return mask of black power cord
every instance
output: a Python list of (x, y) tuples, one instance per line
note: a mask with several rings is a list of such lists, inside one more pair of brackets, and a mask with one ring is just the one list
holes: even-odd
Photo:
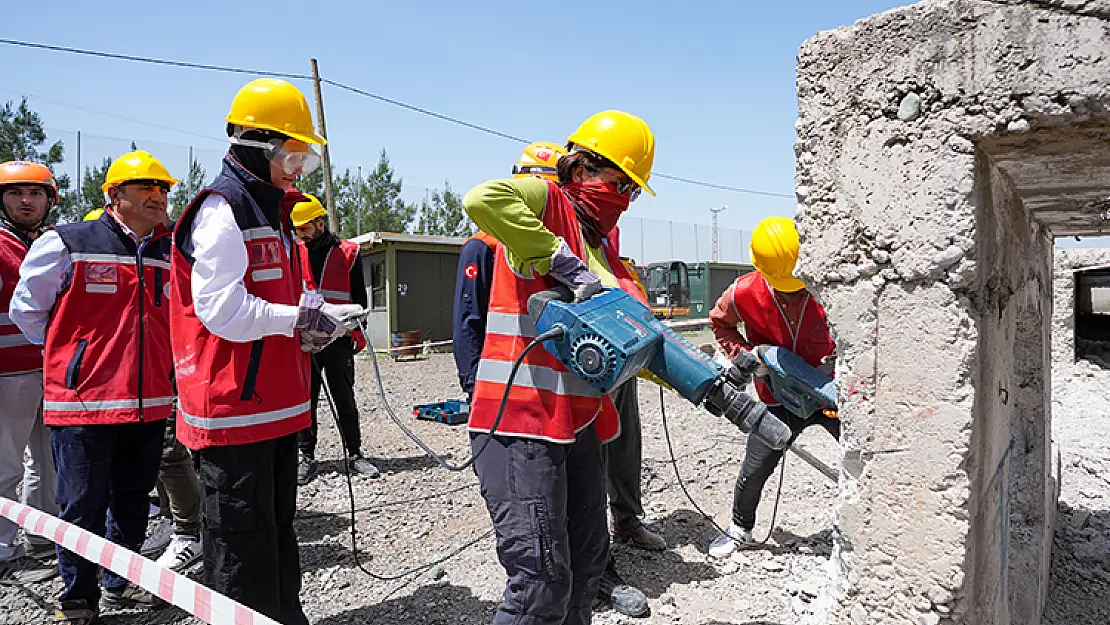
[(782, 465), (779, 469), (779, 480), (769, 529), (765, 538), (754, 543), (738, 540), (730, 534), (702, 509), (689, 493), (680, 474), (669, 431), (665, 406), (664, 389), (660, 385), (659, 390), (660, 406), (665, 437), (672, 466), (679, 486), (685, 496), (698, 513), (723, 535), (728, 537), (734, 542), (742, 546), (765, 545), (770, 539), (773, 533), (783, 487), (785, 470), (785, 449), (781, 461)]
[(515, 378), (526, 355), (544, 341), (561, 337), (567, 331), (564, 327), (558, 325), (534, 338), (524, 349), (514, 362), (505, 384), (505, 388), (497, 414), (485, 441), (479, 449), (471, 455), (469, 459), (460, 465), (451, 464), (427, 445), (398, 418), (390, 405), (385, 391), (376, 354), (363, 320), (359, 320), (359, 324), (367, 340), (380, 397), (388, 416), (411, 440), (442, 467), (450, 471), (463, 471), (470, 467), (491, 443), (502, 418)]
[[(389, 404), (377, 359), (364, 324), (359, 322), (367, 339), (374, 367), (377, 384), (383, 405), (388, 415), (401, 430), (441, 466), (451, 471), (462, 471), (471, 466), (490, 444), (503, 415), (515, 378), (526, 355), (545, 340), (561, 336), (566, 330), (559, 325), (533, 339), (516, 359), (510, 372), (496, 418), (484, 443), (467, 461), (460, 465), (451, 465), (418, 437), (398, 418)], [(344, 459), (344, 470), (348, 493), (350, 529), (353, 556), (356, 567), (367, 576), (380, 581), (398, 581), (446, 562), (494, 533), (493, 529), (484, 532), (463, 544), (444, 556), (393, 575), (383, 575), (372, 572), (363, 565), (359, 556), (357, 541), (356, 510), (349, 459), (345, 454)], [(344, 448), (348, 448), (330, 389), (316, 360), (310, 357), (313, 367), (318, 375)], [(426, 498), (419, 498), (412, 501), (425, 500), (460, 490), (461, 488), (442, 492)], [(299, 518), (314, 518), (307, 516)]]

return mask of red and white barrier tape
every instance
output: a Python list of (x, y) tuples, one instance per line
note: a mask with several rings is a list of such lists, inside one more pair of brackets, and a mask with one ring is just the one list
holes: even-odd
[(211, 625), (281, 625), (275, 621), (186, 577), (161, 566), (142, 556), (69, 523), (25, 505), (0, 497), (0, 515), (23, 527), (28, 532), (45, 537), (86, 559), (114, 572), (155, 595)]

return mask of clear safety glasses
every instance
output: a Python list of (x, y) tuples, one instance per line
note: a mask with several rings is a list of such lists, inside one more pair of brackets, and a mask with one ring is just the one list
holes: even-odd
[(308, 144), (292, 139), (273, 139), (267, 142), (244, 139), (237, 133), (229, 138), (229, 142), (235, 145), (263, 149), (265, 157), (269, 160), (278, 162), (286, 174), (305, 176), (316, 170), (320, 166), (321, 157)]

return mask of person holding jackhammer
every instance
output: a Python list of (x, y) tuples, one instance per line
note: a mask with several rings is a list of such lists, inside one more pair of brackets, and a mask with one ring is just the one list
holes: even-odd
[[(778, 216), (763, 219), (752, 232), (750, 248), (752, 263), (757, 270), (738, 278), (719, 298), (709, 317), (711, 327), (719, 344), (731, 360), (743, 369), (755, 370), (759, 367), (757, 357), (751, 352), (760, 344), (789, 349), (814, 367), (819, 367), (830, 373), (835, 350), (824, 308), (806, 289), (804, 283), (793, 275), (800, 248), (799, 235), (792, 219)], [(735, 488), (731, 523), (726, 532), (713, 540), (707, 550), (712, 557), (726, 557), (738, 548), (751, 544), (756, 512), (764, 486), (785, 452), (772, 449), (755, 436), (748, 436), (741, 470)], [(840, 422), (819, 412), (804, 418), (792, 414), (776, 401), (769, 386), (756, 372), (755, 385), (759, 398), (773, 414), (789, 426), (795, 438), (807, 427), (818, 424), (839, 440)]]
[[(51, 428), (51, 446), (57, 469), (57, 500), (60, 518), (130, 550), (138, 551), (146, 533), (150, 492), (157, 478), (165, 427), (172, 401), (169, 301), (164, 288), (169, 281), (170, 235), (164, 224), (170, 190), (177, 182), (160, 162), (144, 150), (126, 153), (111, 163), (102, 187), (110, 202), (98, 219), (57, 226), (34, 241), (20, 269), (20, 278), (11, 301), (10, 317), (31, 343), (43, 345), (44, 423)], [(101, 603), (108, 608), (157, 606), (157, 598), (107, 569), (98, 581), (99, 566), (58, 545), (56, 549), (64, 588), (55, 613), (55, 622), (71, 625), (88, 625), (97, 622)]]
[(304, 291), (306, 278), (290, 220), (291, 208), (306, 197), (292, 189), (297, 178), (314, 170), (321, 160), (311, 146), (326, 143), (315, 131), (308, 104), (299, 90), (287, 81), (265, 78), (252, 81), (237, 92), (225, 121), (230, 147), (216, 180), (190, 203), (176, 223), (172, 253), (172, 343), (179, 398), (177, 436), (196, 455), (204, 498), (202, 533), (204, 580), (207, 586), (285, 625), (307, 624), (299, 597), (301, 577), (297, 539), (292, 526), (296, 508), (297, 433), (310, 426), (310, 363), (305, 351), (318, 351), (347, 332), (345, 321), (364, 312), (360, 306), (328, 304), (318, 293)]
[[(469, 426), (473, 453), (484, 449), (473, 464), (496, 532), (498, 556), (508, 575), (505, 592), (492, 622), (496, 625), (526, 622), (536, 625), (579, 625), (591, 622), (591, 607), (610, 556), (602, 446), (620, 435), (619, 417), (611, 399), (579, 379), (541, 346), (520, 357), (536, 332), (527, 311), (528, 297), (563, 283), (580, 302), (599, 292), (605, 284), (642, 297), (620, 259), (613, 233), (619, 218), (648, 183), (654, 157), (654, 136), (645, 121), (626, 112), (609, 110), (589, 117), (568, 139), (569, 154), (557, 160), (558, 183), (531, 177), (487, 182), (472, 189), (464, 196), (464, 208), (480, 229), (498, 240), (484, 344), (476, 376)], [(519, 358), (522, 362), (494, 431), (511, 370)]]
[[(643, 526), (640, 518), (643, 514), (640, 486), (640, 476), (642, 457), (636, 380), (631, 380), (612, 393), (612, 398), (620, 416), (622, 436), (603, 447), (610, 507), (614, 523), (614, 534), (643, 549), (660, 550), (667, 548), (664, 539)], [(497, 240), (480, 230), (463, 245), (460, 255), (454, 305), (453, 347), (461, 388), (471, 398), (484, 340)], [(599, 584), (598, 598), (608, 603), (618, 612), (631, 616), (644, 616), (649, 609), (644, 593), (624, 580), (616, 570), (614, 559), (611, 555)], [(512, 171), (514, 179), (534, 177), (558, 183), (557, 162), (567, 154), (566, 149), (554, 143), (536, 142), (525, 148)], [(628, 273), (634, 280), (637, 276), (632, 268)], [(611, 241), (614, 246), (619, 242), (614, 234)]]
[[(312, 363), (310, 391), (311, 403), (311, 426), (298, 434), (298, 445), (301, 454), (297, 477), (300, 486), (309, 483), (316, 474), (315, 450), (317, 441), (317, 410), (323, 375), (327, 375), (328, 389), (332, 396), (346, 449), (348, 466), (352, 472), (371, 478), (379, 477), (379, 470), (362, 455), (358, 408), (354, 394), (355, 372), (354, 355), (366, 348), (367, 342), (361, 330), (355, 330), (348, 336), (341, 337), (311, 357)], [(291, 220), (304, 255), (308, 257), (312, 284), (325, 301), (334, 304), (356, 304), (367, 309), (368, 301), (357, 243), (340, 239), (327, 228), (327, 211), (315, 196), (306, 195), (306, 200), (293, 205)]]

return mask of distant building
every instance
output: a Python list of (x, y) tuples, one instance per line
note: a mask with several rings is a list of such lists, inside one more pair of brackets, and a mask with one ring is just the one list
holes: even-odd
[(423, 341), (450, 340), (452, 332), (452, 316), (457, 265), (461, 247), (466, 239), (442, 236), (372, 232), (351, 239), (359, 244), (370, 309), (369, 322), (370, 340), (376, 349), (389, 347), (392, 333), (419, 331)]

